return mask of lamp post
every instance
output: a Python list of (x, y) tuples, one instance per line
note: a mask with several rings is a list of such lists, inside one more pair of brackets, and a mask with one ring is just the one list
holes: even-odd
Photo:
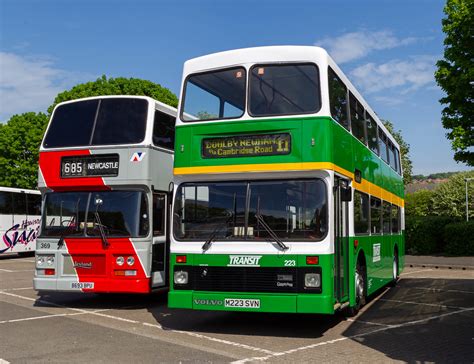
[(469, 221), (469, 212), (468, 195), (468, 182), (472, 180), (474, 180), (474, 178), (465, 178), (465, 184), (466, 202), (466, 221)]

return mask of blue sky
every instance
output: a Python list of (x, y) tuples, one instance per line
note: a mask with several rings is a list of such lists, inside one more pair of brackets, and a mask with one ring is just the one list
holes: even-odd
[(75, 0), (0, 0), (0, 120), (6, 122), (13, 114), (29, 111), (45, 111), (58, 93), (79, 83), (94, 80), (101, 75), (145, 78), (167, 87), (178, 95), (183, 62), (187, 59), (214, 52), (237, 48), (268, 45), (320, 45), (327, 49), (380, 117), (391, 121), (411, 146), (411, 156), (416, 174), (469, 169), (451, 159), (453, 155), (440, 121), (442, 92), (434, 81), (435, 62), (442, 57), (444, 35), (441, 30), (444, 1), (431, 0), (357, 1), (346, 0), (293, 1), (215, 1)]

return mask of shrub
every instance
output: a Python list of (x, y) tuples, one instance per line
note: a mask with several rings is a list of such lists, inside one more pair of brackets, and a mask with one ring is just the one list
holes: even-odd
[(414, 254), (423, 255), (441, 253), (445, 251), (444, 229), (447, 225), (456, 221), (458, 221), (454, 218), (445, 216), (422, 216), (424, 217), (407, 216), (405, 230), (406, 252), (409, 254)]
[(445, 226), (444, 231), (445, 252), (450, 255), (461, 256), (474, 256), (474, 221), (470, 220), (472, 221), (466, 222), (462, 222), (452, 223)]

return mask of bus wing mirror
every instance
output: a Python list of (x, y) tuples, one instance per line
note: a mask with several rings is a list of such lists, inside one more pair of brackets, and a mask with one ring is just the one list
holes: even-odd
[(340, 190), (341, 196), (341, 201), (345, 202), (349, 202), (352, 201), (352, 188), (348, 186), (344, 187), (342, 185)]

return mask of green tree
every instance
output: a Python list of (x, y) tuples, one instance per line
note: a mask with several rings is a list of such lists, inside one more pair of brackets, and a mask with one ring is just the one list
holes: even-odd
[(440, 100), (441, 104), (446, 105), (442, 111), (442, 123), (444, 128), (449, 130), (447, 137), (451, 142), (452, 148), (455, 152), (454, 157), (456, 161), (465, 163), (470, 166), (474, 165), (474, 87), (472, 83), (474, 79), (474, 0), (448, 0), (444, 10), (446, 17), (442, 21), (443, 31), (446, 35), (444, 42), (444, 59), (438, 61), (435, 76), (437, 82), (447, 95)]
[(433, 201), (432, 203), (433, 192), (428, 190), (421, 190), (405, 195), (405, 212), (406, 216), (428, 216), (433, 214)]
[(47, 124), (48, 119), (46, 114), (31, 112), (12, 116), (10, 120), (5, 124), (0, 124), (0, 172), (0, 185), (10, 187), (28, 188), (35, 189), (37, 185), (39, 147)]
[[(468, 172), (460, 173), (453, 176), (445, 183), (441, 184), (433, 193), (432, 199), (433, 209), (433, 214), (441, 216), (448, 216), (462, 218), (466, 218), (466, 205), (465, 178), (474, 178), (474, 171), (470, 171)], [(469, 213), (470, 219), (474, 218), (474, 180), (468, 183), (469, 209)]]
[(390, 121), (386, 120), (382, 120), (383, 123), (388, 130), (398, 143), (400, 147), (401, 162), (403, 171), (404, 184), (406, 185), (412, 181), (412, 162), (409, 155), (410, 145), (404, 141), (400, 130), (396, 131), (393, 125)]
[(57, 103), (80, 98), (105, 95), (139, 95), (148, 96), (176, 108), (178, 104), (178, 98), (170, 90), (150, 81), (134, 78), (108, 78), (104, 75), (95, 81), (81, 84), (75, 86), (71, 89), (58, 94), (53, 103), (47, 110), (50, 115)]

